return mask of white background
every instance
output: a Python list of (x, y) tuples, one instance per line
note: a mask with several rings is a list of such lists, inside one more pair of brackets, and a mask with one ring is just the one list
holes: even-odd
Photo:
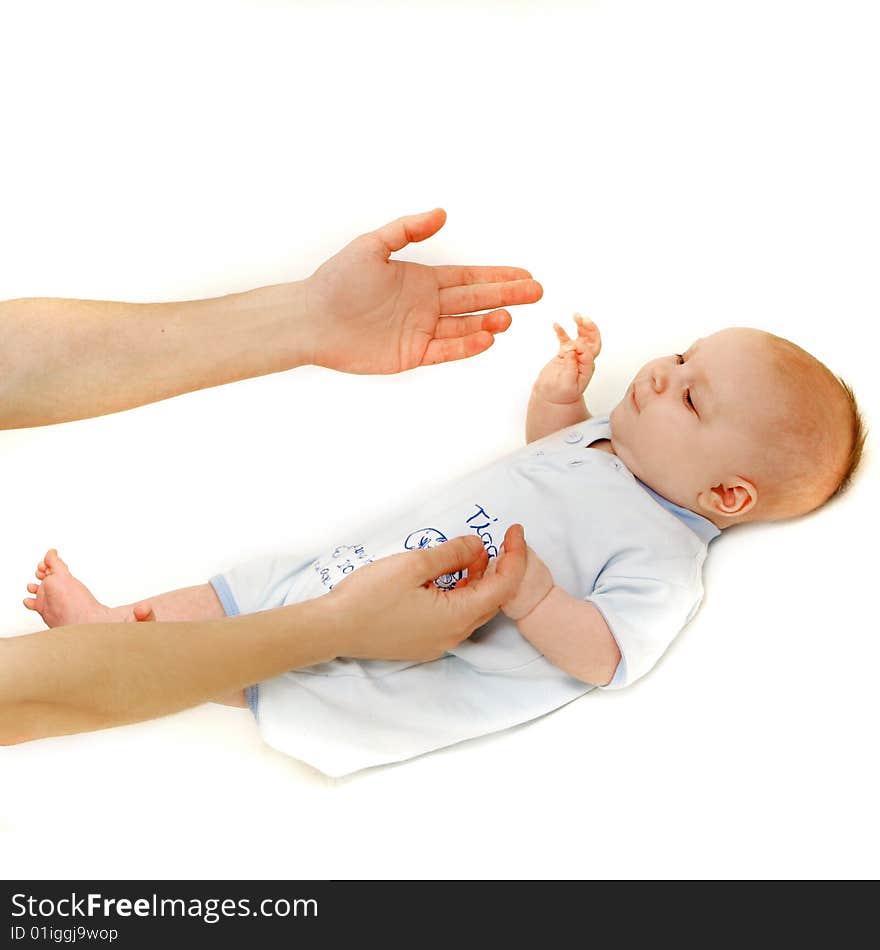
[[(439, 236), (401, 256), (425, 262), (527, 266), (546, 288), (541, 303), (516, 311), (513, 329), (476, 360), (378, 380), (311, 369), (250, 381), (97, 420), (1, 434), (0, 631), (9, 636), (42, 628), (20, 603), (39, 556), (54, 545), (104, 602), (117, 603), (201, 581), (236, 561), (271, 549), (324, 547), (356, 524), (521, 445), (528, 388), (555, 346), (551, 324), (581, 309), (601, 326), (605, 346), (589, 400), (594, 412), (608, 412), (643, 361), (727, 325), (754, 325), (794, 339), (853, 384), (869, 422), (877, 416), (878, 222), (878, 14), (873, 3), (581, 3), (310, 4), (241, 2), (7, 4), (0, 19), (0, 297), (53, 296), (146, 301), (206, 297), (304, 276), (354, 235), (399, 215), (444, 205), (450, 218)], [(877, 764), (876, 467), (870, 445), (861, 479), (847, 498), (800, 522), (735, 530), (713, 544), (702, 611), (649, 677), (624, 692), (590, 696), (530, 726), (396, 766), (333, 782), (263, 746), (248, 712), (210, 705), (152, 723), (0, 750), (0, 873), (7, 877), (597, 877), (878, 876)]]

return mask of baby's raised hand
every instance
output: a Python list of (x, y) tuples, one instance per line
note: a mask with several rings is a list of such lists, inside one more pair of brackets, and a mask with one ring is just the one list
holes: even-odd
[(578, 335), (573, 341), (559, 324), (553, 324), (560, 345), (557, 355), (542, 369), (535, 384), (535, 393), (548, 402), (559, 404), (570, 404), (581, 398), (594, 373), (594, 362), (601, 349), (601, 337), (597, 324), (576, 312), (574, 316)]

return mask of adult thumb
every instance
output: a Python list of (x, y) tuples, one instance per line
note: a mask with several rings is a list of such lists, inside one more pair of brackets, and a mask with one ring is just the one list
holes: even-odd
[(435, 234), (443, 225), (446, 220), (446, 212), (441, 208), (437, 208), (430, 211), (418, 214), (401, 217), (385, 225), (374, 232), (380, 239), (386, 251), (386, 256), (395, 251), (400, 250), (409, 243), (423, 241)]

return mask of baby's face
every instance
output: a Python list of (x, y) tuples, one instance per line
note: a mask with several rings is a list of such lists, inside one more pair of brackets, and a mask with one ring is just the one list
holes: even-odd
[(661, 495), (712, 520), (722, 527), (752, 508), (758, 498), (754, 480), (763, 437), (771, 431), (771, 421), (780, 404), (781, 391), (759, 331), (733, 327), (698, 340), (682, 354), (672, 354), (652, 360), (639, 371), (620, 403), (611, 411), (612, 445), (619, 457), (635, 475)]

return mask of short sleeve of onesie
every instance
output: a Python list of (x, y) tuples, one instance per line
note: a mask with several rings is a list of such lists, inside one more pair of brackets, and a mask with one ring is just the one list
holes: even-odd
[(584, 599), (596, 606), (606, 621), (621, 653), (621, 659), (612, 680), (602, 688), (613, 689), (626, 687), (648, 672), (695, 613), (702, 598), (702, 592), (698, 577), (690, 585), (681, 585), (653, 577), (626, 576), (609, 571), (601, 574), (593, 593)]
[(703, 517), (664, 498), (629, 474), (632, 483), (638, 486), (638, 520), (645, 533), (629, 535), (599, 571), (591, 592), (585, 599), (595, 605), (606, 621), (621, 653), (621, 659), (611, 681), (602, 688), (617, 689), (631, 684), (651, 670), (674, 639), (696, 614), (703, 597), (702, 570), (709, 543), (720, 534), (719, 529)]

